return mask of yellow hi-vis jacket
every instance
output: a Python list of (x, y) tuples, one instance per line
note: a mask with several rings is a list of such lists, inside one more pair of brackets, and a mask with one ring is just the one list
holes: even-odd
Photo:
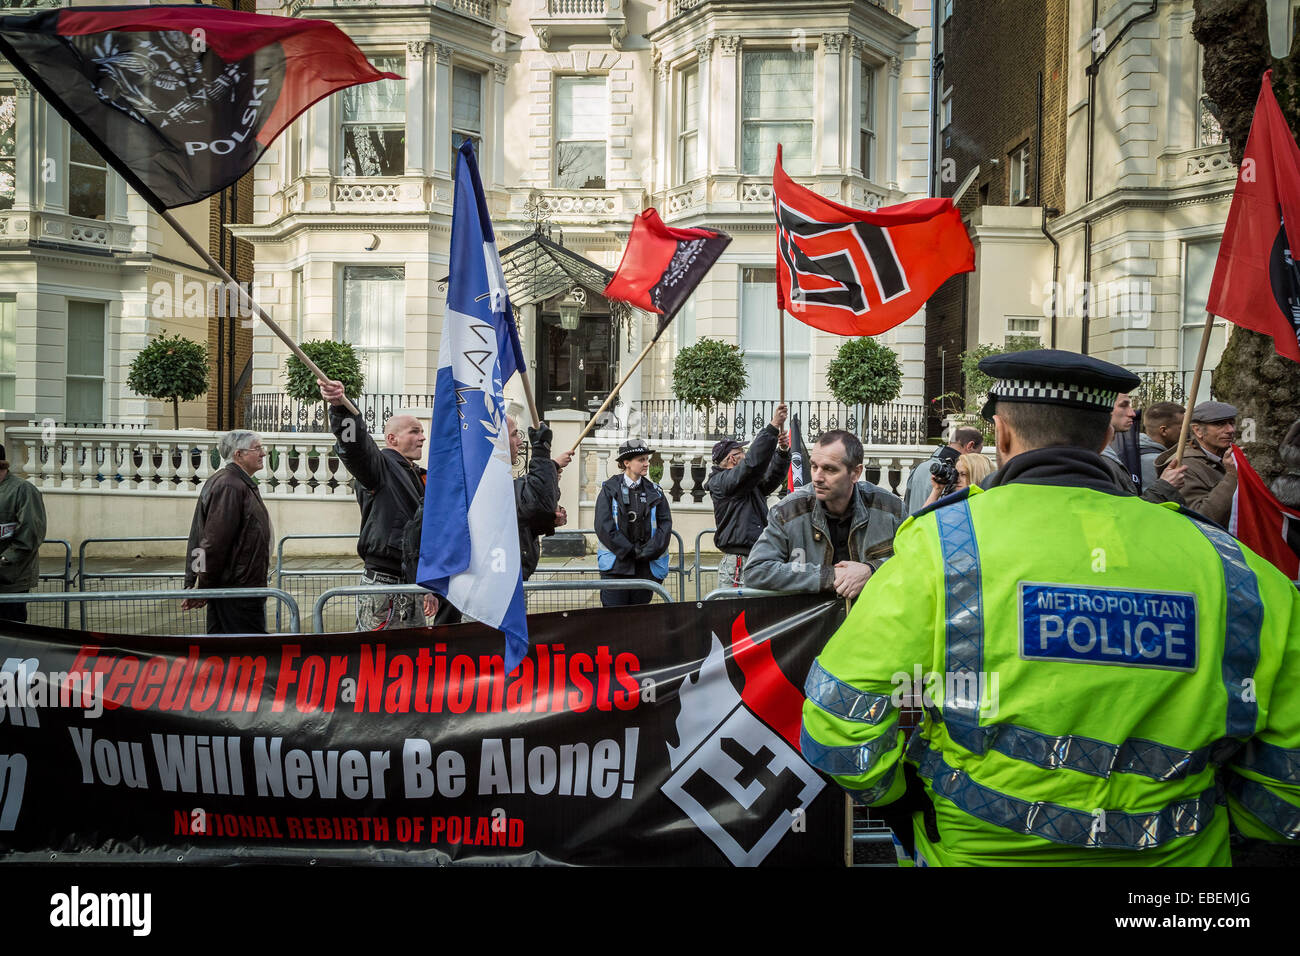
[[(831, 775), (863, 805), (889, 804), (904, 794), (903, 759), (913, 763), (935, 808), (940, 841), (927, 839), (920, 812), (913, 815), (918, 861), (933, 865), (1228, 865), (1228, 817), (1248, 836), (1279, 841), (1300, 837), (1300, 592), (1283, 574), (1218, 528), (1166, 506), (1079, 487), (1009, 483), (918, 515), (899, 528), (893, 557), (875, 573), (806, 678), (802, 749), (809, 763)], [(905, 752), (897, 711), (914, 691), (927, 711)], [(1216, 772), (1227, 792), (1226, 809), (1216, 794)]]

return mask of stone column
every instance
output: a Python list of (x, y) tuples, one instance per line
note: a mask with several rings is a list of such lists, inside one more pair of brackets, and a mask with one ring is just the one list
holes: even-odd
[[(842, 172), (841, 149), (841, 109), (842, 105), (840, 64), (841, 60), (841, 46), (845, 37), (840, 34), (822, 34), (821, 41), (823, 68), (823, 93), (820, 113), (821, 119), (820, 128), (816, 134), (820, 141), (820, 174), (834, 174)], [(817, 151), (814, 147), (813, 155), (817, 157)]]
[(717, 112), (713, 124), (718, 132), (716, 163), (718, 173), (737, 173), (737, 144), (734, 130), (738, 128), (736, 113), (738, 105), (737, 88), (737, 59), (741, 41), (739, 35), (724, 35), (719, 38), (720, 57), (714, 79), (717, 90)]
[[(872, 178), (878, 182), (883, 179), (889, 189), (898, 189), (899, 146), (899, 111), (901, 60), (898, 56), (891, 56), (888, 66), (888, 88), (884, 101), (886, 105), (884, 128), (877, 130), (877, 135), (888, 161), (883, 164), (881, 174)], [(876, 155), (882, 155), (879, 148)], [(881, 100), (877, 96), (877, 104)]]
[(16, 92), (15, 115), (15, 184), (14, 211), (26, 211), (32, 208), (36, 194), (35, 184), (42, 176), (42, 165), (37, 146), (37, 107), (42, 101), (32, 95), (32, 87), (26, 79), (20, 77), (13, 80)]
[(699, 124), (700, 134), (697, 138), (698, 150), (698, 163), (700, 171), (707, 175), (710, 169), (711, 139), (719, 135), (720, 131), (712, 121), (713, 111), (711, 107), (713, 84), (711, 79), (710, 60), (713, 43), (713, 37), (707, 37), (694, 45), (698, 56), (699, 86)]
[[(850, 38), (847, 63), (849, 95), (847, 105), (846, 127), (849, 147), (848, 151), (850, 172), (861, 173), (864, 167), (859, 130), (859, 121), (864, 93), (861, 79), (863, 58), (863, 42), (857, 38)], [(878, 135), (879, 131), (873, 127), (873, 131)]]
[(435, 59), (434, 74), (434, 87), (432, 99), (433, 114), (431, 127), (433, 131), (432, 154), (432, 169), (435, 177), (447, 179), (452, 177), (451, 156), (451, 129), (450, 125), (452, 108), (451, 87), (451, 65), (452, 47), (434, 42), (433, 49)]
[[(332, 172), (330, 165), (331, 137), (335, 125), (331, 118), (331, 101), (335, 98), (331, 97), (319, 102), (310, 108), (305, 117), (308, 127), (306, 135), (307, 144), (306, 173), (310, 176), (329, 176)], [(343, 102), (339, 99), (340, 122)]]
[[(504, 189), (505, 153), (505, 87), (508, 67), (497, 63), (493, 68), (492, 75), (493, 102), (491, 127), (492, 165), (489, 181), (492, 189)], [(484, 134), (486, 138), (488, 124), (484, 123)]]
[[(589, 412), (567, 409), (549, 411), (544, 416), (553, 431), (552, 454), (557, 455), (569, 450), (590, 418)], [(567, 523), (561, 532), (584, 527), (579, 522), (580, 480), (580, 457), (585, 449), (580, 445), (573, 461), (560, 475), (560, 504), (567, 511)]]
[(425, 141), (425, 125), (421, 120), (424, 115), (427, 86), (425, 79), (425, 52), (427, 44), (425, 40), (412, 40), (407, 43), (406, 54), (406, 150), (405, 175), (424, 177), (427, 166), (427, 145)]
[[(1188, 45), (1185, 37), (1193, 12), (1188, 10), (1185, 17), (1174, 13), (1169, 20), (1168, 59), (1166, 73), (1168, 77), (1165, 130), (1165, 152), (1174, 152), (1193, 148), (1197, 145), (1200, 114), (1198, 94), (1199, 87), (1197, 46), (1194, 41)], [(1128, 105), (1154, 107), (1159, 95), (1154, 87), (1151, 91), (1130, 91), (1126, 99)], [(1127, 120), (1137, 118), (1134, 114), (1143, 114), (1145, 109), (1127, 110), (1120, 114)], [(1150, 40), (1126, 41), (1143, 45), (1150, 49)], [(1184, 66), (1185, 54), (1191, 62), (1191, 69)], [(1141, 100), (1142, 104), (1134, 103), (1135, 98)]]
[(654, 63), (655, 79), (656, 114), (659, 118), (655, 125), (654, 140), (650, 173), (646, 187), (653, 193), (667, 188), (670, 182), (668, 172), (670, 167), (674, 170), (675, 178), (680, 178), (676, 169), (677, 159), (673, 145), (675, 139), (669, 131), (670, 125), (675, 131), (680, 129), (682, 120), (671, 97), (670, 70), (661, 57)]

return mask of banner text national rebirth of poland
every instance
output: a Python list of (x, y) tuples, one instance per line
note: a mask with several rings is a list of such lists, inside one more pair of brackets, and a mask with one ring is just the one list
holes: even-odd
[(542, 863), (598, 865), (842, 865), (846, 833), (843, 794), (803, 762), (798, 747), (800, 688), (814, 658), (843, 617), (843, 604), (811, 595), (798, 598), (708, 602), (554, 613), (530, 618), (533, 646), (517, 671), (505, 674), (498, 631), (479, 625), (393, 632), (284, 637), (135, 637), (8, 625), (0, 640), (0, 862), (101, 862)]

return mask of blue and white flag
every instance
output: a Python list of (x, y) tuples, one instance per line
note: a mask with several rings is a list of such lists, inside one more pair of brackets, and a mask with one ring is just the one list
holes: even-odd
[(417, 581), (422, 586), (447, 597), (461, 611), (504, 632), (506, 640), (505, 667), (511, 673), (529, 650), (510, 449), (503, 386), (524, 363), (471, 141), (466, 141), (458, 152), (447, 299), (435, 393)]

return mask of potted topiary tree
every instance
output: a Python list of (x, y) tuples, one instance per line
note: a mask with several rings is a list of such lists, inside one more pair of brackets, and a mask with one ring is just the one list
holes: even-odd
[[(841, 344), (834, 359), (827, 366), (827, 380), (829, 389), (838, 402), (848, 407), (863, 406), (869, 412), (870, 406), (887, 403), (897, 398), (902, 387), (902, 370), (896, 353), (869, 337), (846, 340)], [(859, 414), (861, 438), (869, 442), (873, 434), (872, 423)]]
[(171, 402), (173, 406), (173, 427), (179, 430), (179, 400), (191, 401), (206, 393), (208, 386), (209, 365), (205, 345), (177, 335), (168, 338), (164, 329), (161, 335), (142, 350), (132, 362), (128, 373), (127, 384), (132, 391), (144, 397)]
[[(302, 351), (330, 378), (343, 384), (346, 395), (355, 398), (360, 395), (364, 384), (364, 379), (359, 360), (351, 344), (329, 340), (313, 340), (301, 344)], [(320, 401), (324, 411), (323, 428), (328, 432), (328, 409), (321, 398), (315, 374), (294, 356), (289, 356), (286, 366), (286, 395), (305, 403)]]
[(748, 380), (743, 351), (735, 345), (705, 338), (678, 351), (673, 365), (673, 393), (678, 400), (694, 408), (708, 413), (714, 406), (736, 401), (744, 391)]

